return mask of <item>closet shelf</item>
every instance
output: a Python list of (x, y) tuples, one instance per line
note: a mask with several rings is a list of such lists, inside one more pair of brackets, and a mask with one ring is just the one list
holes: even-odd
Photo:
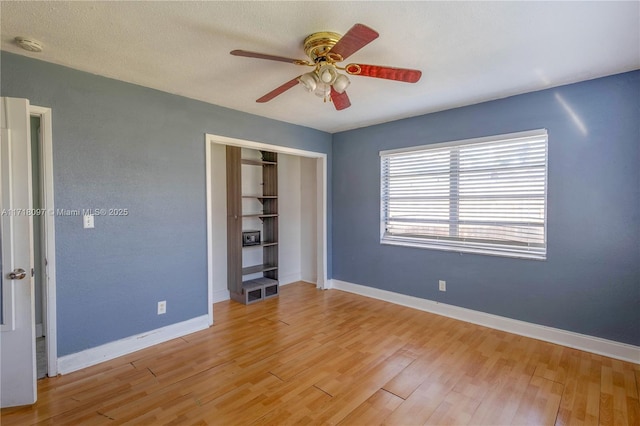
[(242, 217), (252, 217), (263, 218), (278, 217), (278, 214), (270, 214), (258, 213), (254, 213), (252, 214), (243, 214)]
[(243, 281), (242, 286), (244, 290), (249, 290), (263, 286), (268, 285), (277, 285), (279, 281), (268, 278), (262, 277), (263, 278), (258, 278), (246, 281)]
[(278, 242), (261, 242), (263, 243), (259, 244), (243, 246), (244, 249), (248, 248), (261, 247), (266, 247), (273, 246), (278, 244)]
[(248, 165), (260, 166), (267, 165), (275, 165), (278, 163), (270, 161), (266, 161), (250, 159), (241, 159), (241, 164)]
[(248, 275), (250, 274), (263, 272), (270, 271), (278, 269), (277, 265), (261, 264), (242, 268), (242, 275)]

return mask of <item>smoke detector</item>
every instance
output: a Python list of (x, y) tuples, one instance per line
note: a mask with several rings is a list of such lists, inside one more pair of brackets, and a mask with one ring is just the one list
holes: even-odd
[(19, 36), (14, 39), (17, 45), (23, 49), (32, 52), (40, 52), (44, 49), (42, 43), (32, 38), (26, 37), (21, 37)]

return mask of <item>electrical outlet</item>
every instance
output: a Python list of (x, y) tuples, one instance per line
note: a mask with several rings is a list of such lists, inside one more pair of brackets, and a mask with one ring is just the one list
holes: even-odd
[(439, 290), (443, 292), (446, 292), (446, 281), (442, 280), (439, 280)]
[(90, 214), (87, 214), (83, 216), (83, 227), (86, 229), (94, 228), (94, 216)]
[(162, 301), (158, 302), (157, 310), (157, 314), (159, 315), (167, 313), (166, 312), (166, 301)]

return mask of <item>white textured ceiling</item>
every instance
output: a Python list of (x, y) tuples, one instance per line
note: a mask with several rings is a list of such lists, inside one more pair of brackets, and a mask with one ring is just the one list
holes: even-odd
[[(640, 2), (332, 2), (1, 2), (1, 49), (238, 110), (330, 132), (341, 131), (640, 68)], [(297, 86), (264, 105), (254, 100), (308, 69), (284, 63), (230, 56), (229, 51), (239, 49), (303, 59), (302, 40), (310, 33), (320, 31), (346, 32), (354, 23), (362, 23), (377, 30), (381, 36), (348, 59), (352, 62), (421, 69), (424, 76), (415, 84), (354, 76), (348, 91), (352, 106), (340, 112)], [(28, 53), (13, 43), (14, 36), (31, 36), (45, 45), (42, 53)]]

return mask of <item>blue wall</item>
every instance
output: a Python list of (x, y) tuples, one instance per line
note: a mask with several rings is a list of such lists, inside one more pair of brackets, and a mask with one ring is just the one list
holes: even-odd
[[(1, 52), (1, 96), (28, 98), (32, 104), (52, 108), (55, 200), (59, 209), (128, 208), (130, 213), (127, 217), (95, 217), (95, 229), (83, 230), (81, 217), (56, 216), (58, 356), (65, 355), (157, 328), (207, 314), (207, 281), (205, 159), (205, 133), (209, 133), (326, 153), (331, 164), (331, 134), (259, 117), (8, 53)], [(156, 309), (159, 300), (167, 300), (167, 314), (158, 317)]]
[[(1, 96), (22, 97), (53, 109), (54, 181), (57, 208), (72, 209), (121, 207), (131, 211), (128, 217), (97, 217), (94, 230), (84, 230), (78, 217), (56, 217), (58, 332), (58, 355), (65, 355), (207, 313), (206, 228), (204, 134), (210, 133), (321, 152), (329, 153), (329, 230), (330, 277), (351, 282), (640, 346), (640, 72), (628, 73), (333, 135), (251, 115), (3, 52), (1, 54)], [(379, 245), (379, 150), (528, 130), (547, 127), (549, 136), (548, 257), (544, 262)], [(156, 302), (168, 300), (168, 314), (156, 316)], [(437, 292), (437, 280), (447, 280), (447, 293)], [(581, 121), (578, 125), (563, 104)]]
[[(636, 71), (456, 109), (340, 133), (333, 135), (333, 278), (494, 314), (640, 346), (640, 72)], [(548, 204), (548, 260), (536, 261), (380, 245), (380, 150), (529, 130), (546, 127), (549, 133)], [(438, 279), (447, 280), (447, 293), (438, 292)]]

